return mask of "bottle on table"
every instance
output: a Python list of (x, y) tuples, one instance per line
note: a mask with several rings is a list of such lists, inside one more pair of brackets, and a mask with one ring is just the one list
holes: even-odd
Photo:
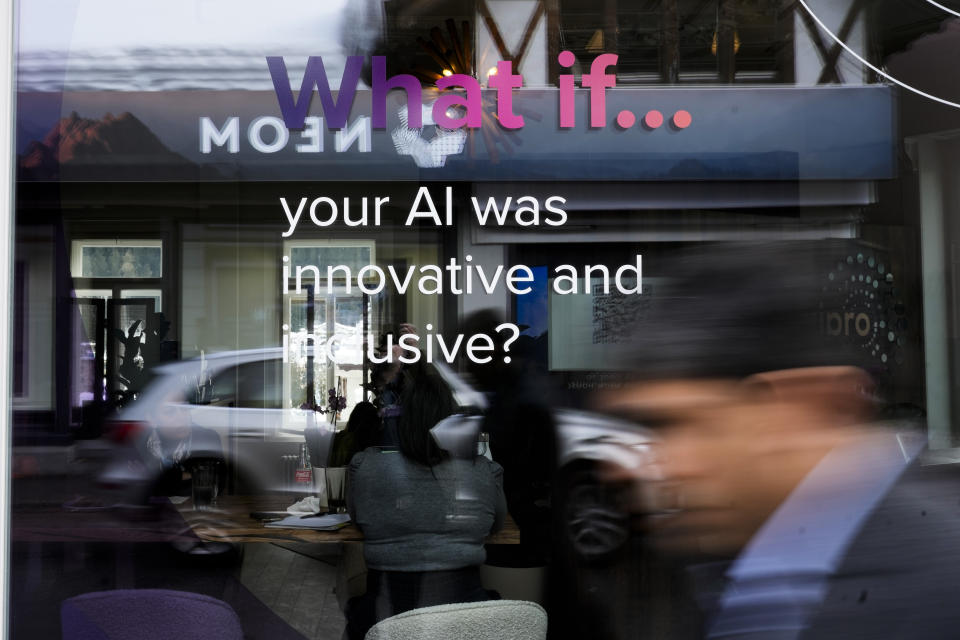
[(301, 443), (298, 463), (294, 477), (295, 488), (298, 493), (311, 492), (313, 484), (313, 473), (307, 446), (306, 443)]

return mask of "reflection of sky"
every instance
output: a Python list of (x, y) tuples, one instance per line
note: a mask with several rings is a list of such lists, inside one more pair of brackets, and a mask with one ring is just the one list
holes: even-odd
[(297, 85), (308, 55), (322, 55), (333, 86), (337, 86), (344, 59), (341, 31), (349, 3), (361, 0), (273, 0), (268, 3), (250, 0), (19, 0), (19, 44), (18, 79), (20, 91), (153, 91), (187, 89), (226, 89), (270, 90), (272, 86), (264, 58), (268, 55), (284, 55), (293, 84)]
[(535, 279), (530, 285), (532, 289), (530, 293), (516, 297), (516, 309), (517, 315), (516, 324), (520, 325), (524, 324), (530, 327), (522, 333), (536, 338), (548, 330), (548, 296), (549, 292), (548, 269), (544, 266), (530, 267)]
[(311, 46), (327, 49), (338, 39), (340, 16), (348, 0), (272, 0), (268, 3), (257, 0), (22, 0), (18, 1), (20, 51), (115, 49), (133, 47), (245, 47), (280, 46), (295, 49)]

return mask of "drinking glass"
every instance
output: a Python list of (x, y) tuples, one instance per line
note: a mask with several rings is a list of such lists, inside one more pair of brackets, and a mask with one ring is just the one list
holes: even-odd
[(212, 460), (197, 462), (191, 465), (191, 495), (195, 511), (208, 511), (216, 508), (218, 494), (221, 462)]
[(327, 502), (328, 508), (331, 513), (346, 513), (346, 475), (347, 467), (327, 467), (325, 470), (325, 475)]

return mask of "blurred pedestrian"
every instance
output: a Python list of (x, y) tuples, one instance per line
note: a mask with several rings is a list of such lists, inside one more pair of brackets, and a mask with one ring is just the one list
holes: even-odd
[(946, 595), (960, 577), (960, 560), (957, 556), (960, 522), (954, 480), (916, 462), (926, 439), (901, 424), (881, 425), (872, 420), (877, 401), (861, 352), (848, 340), (822, 332), (821, 314), (843, 305), (823, 283), (841, 244), (796, 242), (699, 248), (662, 267), (667, 283), (659, 288), (649, 322), (638, 328), (635, 383), (602, 399), (605, 408), (659, 429), (661, 439), (653, 462), (640, 459), (635, 467), (608, 468), (609, 480), (635, 482), (637, 510), (646, 515), (646, 530), (651, 544), (663, 552), (690, 558), (690, 577), (705, 616), (704, 638), (955, 638), (960, 613)]

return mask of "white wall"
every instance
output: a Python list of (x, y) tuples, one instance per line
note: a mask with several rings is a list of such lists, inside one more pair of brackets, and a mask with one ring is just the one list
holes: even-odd
[[(796, 84), (800, 86), (816, 85), (823, 67), (823, 62), (809, 35), (801, 14), (804, 9), (798, 2), (795, 17), (795, 64)], [(807, 5), (832, 33), (838, 36), (852, 0), (805, 0)], [(838, 61), (837, 68), (843, 84), (864, 84), (866, 76), (864, 67), (852, 56), (843, 51)], [(867, 46), (865, 20), (865, 12), (862, 11), (849, 35), (844, 41), (851, 49), (866, 58), (866, 50)], [(828, 51), (834, 47), (837, 42), (829, 35), (820, 29), (820, 36)]]
[[(265, 244), (262, 238), (258, 241), (253, 236), (255, 231), (243, 234), (250, 237), (237, 238), (237, 233), (232, 232), (233, 239), (185, 240), (182, 245), (181, 334), (183, 358), (199, 355), (200, 350), (215, 351), (261, 348), (280, 345), (280, 310), (277, 305), (280, 285), (280, 247)], [(191, 230), (185, 230), (185, 238), (191, 234)]]
[[(505, 43), (512, 53), (517, 53), (530, 18), (539, 3), (534, 0), (487, 0), (487, 5)], [(540, 17), (539, 22), (519, 66), (513, 69), (514, 73), (521, 73), (524, 77), (524, 87), (540, 87), (548, 85), (548, 73), (546, 19), (545, 14)], [(478, 14), (476, 18), (476, 33), (475, 37), (477, 68), (481, 82), (485, 81), (489, 69), (496, 66), (497, 62), (503, 59), (491, 36), (484, 19)]]
[(55, 338), (54, 329), (54, 291), (53, 287), (54, 241), (51, 233), (44, 232), (35, 237), (20, 238), (17, 249), (17, 259), (26, 262), (26, 303), (24, 325), (26, 335), (25, 356), (25, 387), (23, 396), (13, 398), (13, 408), (20, 410), (52, 410), (54, 406), (53, 379), (50, 372), (54, 370), (53, 355)]

